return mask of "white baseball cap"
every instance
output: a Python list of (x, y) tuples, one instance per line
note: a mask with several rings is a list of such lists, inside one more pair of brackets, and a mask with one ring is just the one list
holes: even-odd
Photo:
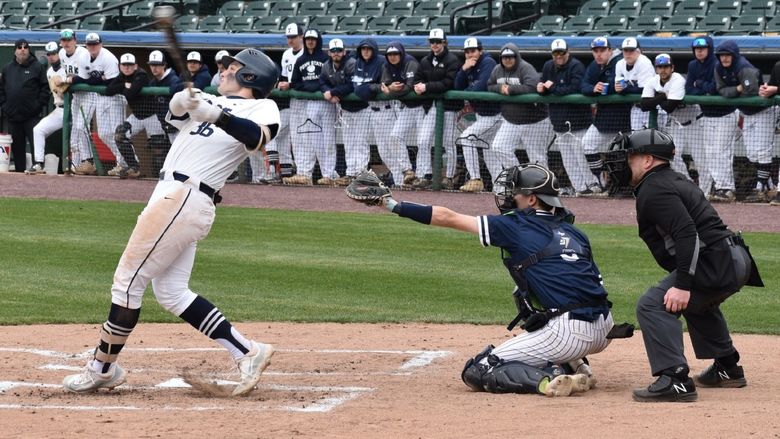
[(162, 52), (158, 50), (154, 50), (156, 51), (152, 51), (149, 55), (148, 62), (149, 65), (161, 65), (165, 64), (165, 60), (164, 56)]
[(134, 55), (130, 53), (126, 53), (120, 56), (120, 64), (136, 64), (136, 59)]
[(310, 38), (314, 38), (317, 39), (321, 36), (319, 34), (316, 30), (312, 29), (308, 29), (304, 34), (304, 39)]
[(332, 51), (339, 51), (344, 49), (344, 45), (342, 40), (337, 38), (333, 38), (328, 44), (329, 50)]
[(101, 37), (96, 33), (93, 32), (88, 34), (87, 35), (85, 39), (86, 44), (98, 44), (102, 42)]
[(286, 26), (285, 31), (285, 36), (289, 37), (293, 37), (303, 35), (303, 29), (296, 23), (291, 23)]
[(566, 41), (562, 39), (554, 39), (551, 45), (551, 52), (562, 51), (567, 51), (568, 47)]
[(446, 40), (446, 36), (443, 30), (444, 29), (437, 28), (430, 30), (428, 39), (431, 40)]
[(469, 37), (471, 38), (467, 38), (464, 42), (464, 49), (472, 49), (470, 48), (482, 49), (482, 44), (480, 40), (474, 37)]
[(189, 62), (190, 61), (195, 61), (201, 63), (202, 63), (202, 58), (200, 53), (196, 51), (192, 51), (187, 54), (187, 58), (185, 59)]
[(220, 63), (221, 63), (222, 60), (224, 56), (230, 56), (229, 52), (226, 50), (221, 50), (217, 52), (215, 56), (215, 62)]
[(59, 44), (58, 46), (57, 42), (51, 41), (52, 42), (48, 42), (45, 46), (45, 50), (47, 54), (58, 53), (59, 49)]
[(621, 46), (621, 49), (635, 50), (635, 49), (639, 48), (639, 44), (636, 38), (630, 37), (625, 39), (624, 39)]

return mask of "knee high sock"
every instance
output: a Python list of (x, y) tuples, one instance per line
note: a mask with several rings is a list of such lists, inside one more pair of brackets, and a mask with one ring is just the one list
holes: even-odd
[(110, 367), (111, 363), (115, 362), (127, 339), (137, 323), (140, 315), (140, 309), (130, 309), (112, 303), (107, 321), (101, 327), (99, 344), (95, 349), (94, 358), (91, 365), (93, 370), (106, 373)]
[(757, 186), (760, 190), (764, 191), (768, 190), (768, 181), (770, 177), (771, 163), (756, 163), (756, 172)]
[(179, 317), (204, 334), (217, 342), (228, 350), (234, 359), (239, 359), (249, 352), (252, 344), (238, 331), (231, 324), (215, 306), (203, 297), (197, 296), (192, 303)]
[(599, 153), (595, 153), (593, 154), (585, 154), (586, 159), (588, 163), (590, 169), (593, 174), (601, 181), (601, 173), (603, 169), (603, 162)]

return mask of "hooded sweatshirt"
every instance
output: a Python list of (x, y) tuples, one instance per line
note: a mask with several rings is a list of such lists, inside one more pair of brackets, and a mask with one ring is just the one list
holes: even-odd
[[(389, 85), (394, 82), (400, 82), (404, 83), (404, 87), (400, 91), (389, 93), (395, 97), (402, 97), (413, 91), (416, 76), (419, 68), (419, 64), (415, 58), (407, 54), (403, 45), (397, 41), (393, 41), (387, 44), (387, 49), (394, 47), (400, 51), (401, 59), (399, 63), (395, 65), (389, 63), (387, 59), (382, 68), (381, 82), (385, 85)], [(422, 106), (424, 102), (417, 100), (404, 101), (404, 105), (410, 108), (414, 108)]]
[[(596, 107), (596, 114), (593, 120), (593, 125), (601, 132), (618, 132), (630, 130), (630, 110), (633, 104), (603, 104), (599, 103)], [(604, 66), (598, 65), (594, 59), (587, 68), (582, 83), (581, 93), (587, 96), (595, 96), (594, 89), (596, 83), (603, 82), (610, 84), (608, 91), (608, 95), (615, 94), (614, 88), (616, 65), (619, 60), (622, 59), (622, 52), (615, 50), (608, 62)]]
[[(689, 62), (686, 80), (686, 95), (704, 96), (705, 95), (717, 95), (717, 90), (714, 77), (714, 70), (717, 63), (717, 59), (714, 53), (714, 43), (710, 36), (703, 37), (707, 43), (708, 51), (708, 56), (704, 61), (700, 61), (695, 58), (695, 48), (690, 49), (694, 55), (694, 59)], [(732, 106), (700, 105), (703, 115), (707, 117), (720, 117), (733, 112), (736, 108)]]
[[(457, 56), (450, 52), (446, 44), (439, 55), (435, 55), (432, 51), (420, 60), (420, 66), (418, 73), (417, 83), (424, 83), (426, 86), (426, 91), (424, 95), (433, 94), (440, 94), (453, 89), (455, 77), (460, 69), (461, 63)], [(455, 101), (446, 100), (444, 104), (445, 111), (459, 111), (463, 106), (463, 102), (459, 100)], [(426, 100), (422, 102), (427, 112), (432, 105), (434, 100)]]
[[(354, 93), (359, 97), (365, 101), (369, 101), (375, 98), (381, 90), (380, 80), (381, 82), (382, 67), (385, 62), (385, 57), (378, 52), (378, 45), (373, 38), (366, 38), (359, 43), (356, 52), (356, 59), (355, 72), (352, 79), (354, 87)], [(372, 54), (368, 60), (364, 60), (361, 54), (361, 48), (369, 46), (372, 50)]]
[[(210, 86), (212, 78), (207, 66), (202, 63), (200, 68), (195, 74), (191, 74), (187, 72), (191, 77), (191, 81), (193, 84), (193, 88), (197, 88), (201, 90), (205, 89), (206, 87)], [(183, 90), (185, 85), (186, 78), (187, 76), (183, 73), (179, 75), (180, 83), (176, 87), (176, 92)]]
[[(579, 94), (581, 90), (581, 84), (585, 71), (585, 66), (576, 58), (569, 56), (569, 60), (562, 66), (557, 66), (553, 60), (548, 60), (544, 65), (542, 71), (541, 82), (551, 81), (555, 84), (549, 89), (545, 89), (542, 94), (551, 94), (555, 96), (563, 96), (571, 94)], [(554, 130), (559, 133), (582, 130), (590, 126), (592, 119), (592, 112), (589, 104), (548, 104), (549, 114)]]
[[(454, 87), (456, 90), (475, 91), (487, 91), (487, 84), (497, 63), (487, 52), (483, 52), (474, 66), (467, 70), (459, 69), (455, 79)], [(470, 101), (476, 113), (483, 116), (493, 116), (499, 114), (501, 107), (494, 102), (478, 101)]]
[[(323, 66), (320, 78), (320, 89), (323, 93), (329, 91), (333, 96), (344, 97), (354, 92), (354, 86), (352, 80), (357, 60), (348, 53), (345, 53), (337, 69), (331, 58)], [(367, 103), (360, 101), (341, 101), (341, 106), (344, 111), (355, 112), (367, 107)]]
[[(500, 63), (495, 66), (488, 81), (488, 91), (500, 94), (502, 85), (509, 85), (509, 95), (518, 95), (532, 93), (536, 93), (536, 86), (539, 81), (539, 74), (532, 65), (522, 59), (518, 48), (515, 44), (509, 43), (503, 46), (499, 53), (509, 50), (515, 54), (516, 61), (511, 69), (507, 69)], [(501, 102), (501, 114), (507, 122), (514, 124), (530, 124), (547, 118), (547, 110), (545, 104), (520, 104)]]
[[(740, 97), (758, 96), (758, 90), (762, 81), (761, 74), (749, 61), (740, 55), (738, 44), (733, 40), (726, 40), (719, 45), (716, 51), (718, 53), (726, 53), (732, 55), (732, 62), (729, 68), (724, 67), (716, 55), (715, 78), (716, 86), (719, 94), (725, 98)], [(739, 106), (738, 109), (743, 113), (747, 115), (755, 114), (768, 108), (761, 106)], [(737, 91), (737, 86), (741, 84), (743, 88), (742, 92)]]
[(317, 44), (313, 50), (308, 49), (304, 39), (304, 47), (303, 52), (298, 58), (295, 63), (290, 80), (291, 86), (295, 90), (307, 92), (320, 92), (320, 77), (323, 65), (329, 60), (328, 56), (322, 49), (322, 36), (317, 30), (311, 29), (307, 29), (307, 33), (313, 31), (317, 33)]

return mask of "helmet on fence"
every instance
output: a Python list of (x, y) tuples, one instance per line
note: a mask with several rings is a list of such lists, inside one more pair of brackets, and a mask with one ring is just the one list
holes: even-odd
[(513, 196), (518, 194), (527, 195), (535, 194), (541, 201), (550, 206), (562, 208), (563, 206), (559, 197), (560, 189), (555, 174), (548, 169), (538, 164), (524, 164), (505, 169), (495, 178), (494, 187), (496, 205), (503, 214), (518, 207)]
[(256, 90), (255, 96), (258, 98), (264, 98), (268, 96), (275, 86), (278, 80), (279, 74), (279, 70), (276, 64), (266, 55), (258, 49), (249, 48), (241, 51), (234, 56), (228, 56), (222, 57), (226, 67), (235, 61), (243, 65), (237, 70), (235, 76), (239, 85)]

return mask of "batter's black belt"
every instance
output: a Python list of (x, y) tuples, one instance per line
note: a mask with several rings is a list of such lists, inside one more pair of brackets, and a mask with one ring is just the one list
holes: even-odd
[(704, 115), (700, 113), (694, 119), (680, 124), (682, 126), (688, 126), (690, 125), (697, 120), (701, 119)]
[[(200, 182), (198, 188), (201, 192), (205, 194), (216, 204), (221, 201), (221, 197), (217, 191), (204, 183)], [(191, 178), (184, 174), (174, 171), (172, 174), (174, 180), (181, 182), (185, 182)], [(159, 175), (160, 180), (165, 180), (166, 171), (162, 170)]]

